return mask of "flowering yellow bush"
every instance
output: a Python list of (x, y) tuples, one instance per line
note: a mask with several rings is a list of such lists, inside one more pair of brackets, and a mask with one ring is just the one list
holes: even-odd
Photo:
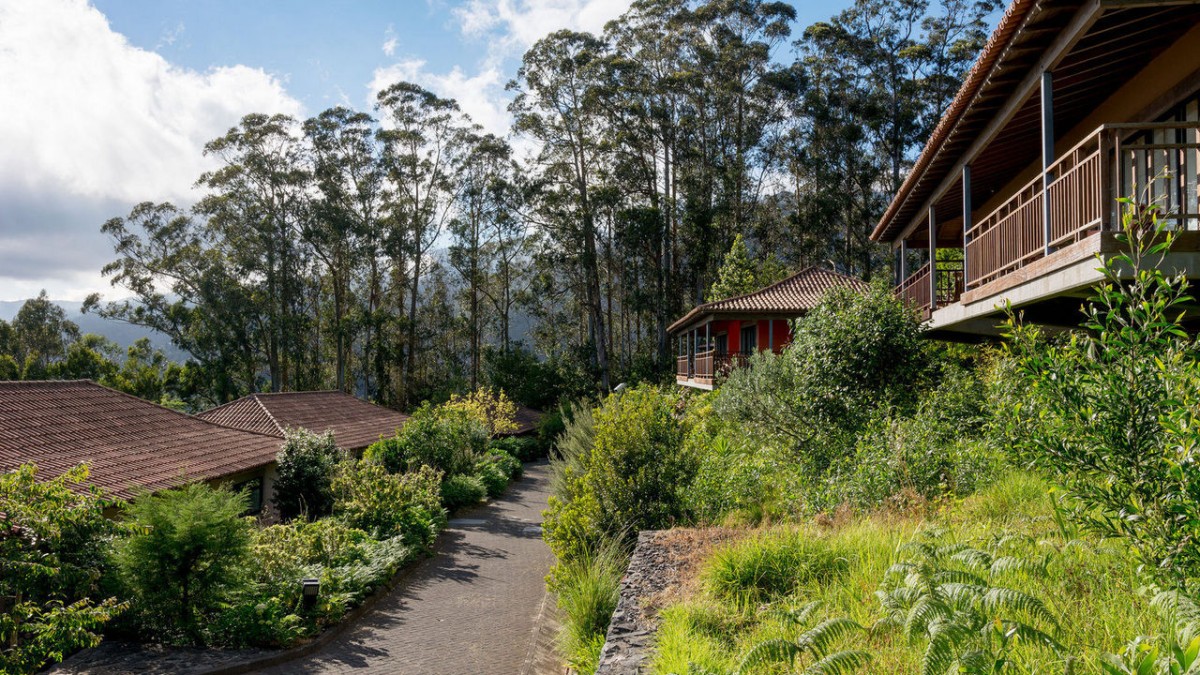
[(442, 412), (462, 414), (478, 421), (485, 426), (493, 437), (514, 432), (518, 427), (516, 420), (517, 405), (501, 390), (497, 391), (489, 388), (480, 388), (465, 396), (454, 394), (442, 407)]

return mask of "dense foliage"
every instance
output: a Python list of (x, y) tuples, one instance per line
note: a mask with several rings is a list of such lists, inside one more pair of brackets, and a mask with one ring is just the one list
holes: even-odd
[(334, 470), (344, 453), (337, 447), (331, 432), (318, 435), (302, 429), (288, 430), (281, 449), (276, 458), (276, 476), (274, 482), (274, 496), (272, 502), (280, 518), (286, 521), (299, 517), (311, 520), (327, 516), (332, 510), (334, 499), (332, 485)]
[[(607, 539), (631, 541), (639, 530), (667, 527), (684, 516), (684, 491), (695, 469), (693, 460), (683, 447), (684, 429), (675, 414), (674, 401), (654, 387), (639, 386), (609, 396), (588, 420), (590, 438), (582, 439), (587, 446), (572, 456), (561, 470), (559, 489), (551, 498), (544, 525), (545, 539), (560, 558), (570, 559), (594, 550)], [(582, 431), (575, 429), (566, 433), (578, 438)]]
[[(656, 379), (672, 353), (666, 326), (710, 291), (722, 296), (826, 260), (863, 278), (878, 276), (889, 263), (882, 249), (867, 240), (872, 226), (981, 47), (995, 2), (860, 0), (827, 21), (800, 27), (790, 4), (760, 0), (641, 0), (596, 34), (557, 30), (530, 44), (513, 76), (510, 129), (485, 131), (452, 101), (410, 82), (384, 82), (369, 112), (336, 106), (305, 119), (252, 112), (204, 147), (212, 169), (197, 177), (198, 200), (189, 208), (149, 199), (103, 225), (115, 255), (102, 272), (120, 289), (115, 303), (92, 297), (85, 309), (162, 332), (192, 360), (175, 396), (196, 409), (258, 390), (356, 389), (372, 400), (404, 408), (486, 384), (507, 388), (522, 403), (549, 407), (562, 394), (586, 394), (626, 381)], [(65, 360), (64, 331), (29, 331), (20, 319), (11, 331), (0, 326), (0, 376), (41, 377), (51, 362)], [(528, 367), (531, 383), (520, 387), (507, 373)], [(513, 146), (535, 149), (534, 157), (518, 157)], [(733, 248), (728, 274), (719, 270)]]
[(59, 661), (74, 650), (99, 644), (101, 630), (108, 621), (128, 607), (102, 589), (101, 573), (107, 563), (109, 543), (120, 527), (105, 517), (104, 510), (108, 504), (95, 490), (82, 489), (89, 472), (81, 466), (51, 480), (39, 480), (35, 466), (24, 466), (0, 476), (0, 672), (31, 672), (52, 661)]

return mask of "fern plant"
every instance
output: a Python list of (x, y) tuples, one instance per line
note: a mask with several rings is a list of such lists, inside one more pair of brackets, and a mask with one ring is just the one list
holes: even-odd
[(1157, 594), (1151, 602), (1166, 625), (1162, 636), (1157, 640), (1143, 636), (1132, 641), (1121, 655), (1105, 654), (1100, 664), (1107, 675), (1194, 675), (1200, 673), (1200, 605), (1177, 591), (1165, 591)]
[[(763, 668), (782, 665), (790, 672), (805, 675), (846, 675), (857, 672), (872, 661), (871, 653), (859, 650), (833, 650), (848, 636), (865, 630), (858, 623), (846, 617), (826, 619), (812, 626), (814, 616), (821, 606), (820, 602), (811, 602), (797, 609), (778, 612), (780, 616), (801, 631), (794, 639), (770, 639), (755, 645), (743, 657), (734, 673), (740, 675), (756, 672)], [(691, 664), (687, 675), (719, 675), (714, 671)]]
[(928, 641), (922, 660), (922, 675), (944, 675), (948, 672), (978, 674), (1003, 672), (1013, 648), (1020, 642), (1030, 642), (1043, 645), (1061, 653), (1062, 648), (1055, 636), (1060, 631), (1056, 619), (1039, 599), (1020, 591), (992, 584), (994, 580), (1009, 574), (1044, 574), (1048, 559), (1034, 560), (1013, 555), (998, 555), (1012, 543), (1006, 539), (997, 542), (992, 553), (960, 543), (945, 543), (939, 531), (929, 530), (903, 548), (909, 555), (889, 569), (876, 593), (885, 614), (871, 630), (901, 629), (910, 642)]

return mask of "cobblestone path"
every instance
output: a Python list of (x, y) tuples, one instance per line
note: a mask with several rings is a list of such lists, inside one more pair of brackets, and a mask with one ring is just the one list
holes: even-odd
[(553, 598), (546, 594), (544, 580), (554, 558), (540, 536), (541, 511), (546, 507), (549, 490), (549, 468), (545, 462), (527, 465), (524, 478), (513, 484), (505, 495), (452, 521), (438, 541), (436, 555), (421, 562), (399, 586), (331, 644), (312, 655), (263, 671), (270, 673), (369, 673), (415, 675), (540, 675), (558, 672), (551, 648)]

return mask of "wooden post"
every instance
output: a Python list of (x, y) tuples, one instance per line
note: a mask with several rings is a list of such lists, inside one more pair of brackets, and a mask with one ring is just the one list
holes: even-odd
[(907, 280), (908, 276), (907, 265), (907, 240), (901, 240), (900, 245), (900, 273), (901, 283)]
[(1054, 123), (1053, 100), (1053, 80), (1051, 71), (1043, 71), (1041, 81), (1041, 113), (1043, 180), (1042, 210), (1043, 220), (1044, 254), (1048, 256), (1051, 252), (1051, 206), (1049, 196), (1049, 188), (1053, 179), (1049, 172), (1050, 167), (1054, 161)]
[(963, 286), (964, 292), (969, 286), (969, 274), (968, 255), (969, 231), (972, 226), (971, 165), (965, 164), (962, 170), (962, 200), (963, 240)]
[(931, 312), (937, 309), (937, 273), (936, 260), (937, 238), (937, 229), (935, 207), (931, 205), (928, 210), (929, 244), (929, 273), (930, 295), (930, 308)]

